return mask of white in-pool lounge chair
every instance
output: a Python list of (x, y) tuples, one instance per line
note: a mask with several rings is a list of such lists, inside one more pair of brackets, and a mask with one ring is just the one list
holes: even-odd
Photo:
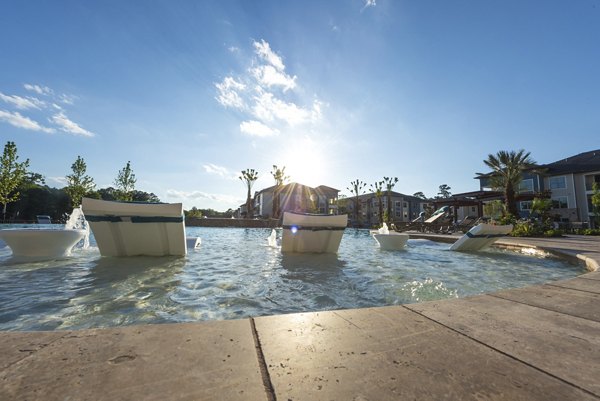
[(489, 246), (499, 239), (506, 236), (512, 231), (513, 227), (512, 225), (500, 225), (484, 224), (482, 223), (472, 228), (454, 243), (450, 248), (450, 250), (457, 251), (477, 251)]
[(284, 212), (283, 219), (283, 228), (281, 246), (281, 251), (285, 253), (337, 253), (344, 231), (347, 225), (347, 215), (321, 215)]
[(91, 228), (100, 252), (102, 256), (136, 256), (140, 255), (157, 256), (184, 256), (187, 252), (187, 245), (183, 209), (182, 204), (121, 202), (99, 200), (87, 198), (82, 199), (82, 210)]

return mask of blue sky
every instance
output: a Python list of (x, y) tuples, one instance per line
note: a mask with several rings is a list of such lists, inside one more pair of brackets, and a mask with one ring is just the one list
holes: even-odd
[(482, 161), (497, 150), (527, 149), (538, 163), (546, 163), (600, 147), (600, 0), (556, 1), (403, 1), (399, 0), (265, 1), (0, 1), (0, 141), (15, 141), (21, 158), (30, 158), (31, 169), (44, 175), (49, 186), (62, 187), (78, 154), (83, 157), (98, 187), (111, 186), (118, 172), (129, 160), (137, 178), (137, 189), (156, 193), (163, 202), (184, 202), (184, 206), (225, 210), (245, 202), (246, 188), (238, 178), (241, 169), (254, 168), (260, 172), (254, 190), (273, 185), (272, 165), (284, 166), (293, 181), (309, 185), (326, 185), (346, 191), (355, 178), (371, 184), (387, 176), (400, 178), (394, 190), (408, 194), (420, 191), (434, 197), (440, 184), (449, 184), (454, 194), (479, 189), (474, 173), (487, 171)]

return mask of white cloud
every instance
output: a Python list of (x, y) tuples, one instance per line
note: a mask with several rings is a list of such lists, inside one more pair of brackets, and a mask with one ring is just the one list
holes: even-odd
[(276, 119), (282, 121), (291, 126), (298, 125), (309, 121), (311, 114), (309, 110), (299, 107), (294, 103), (285, 102), (277, 98), (271, 92), (262, 92), (261, 94), (255, 97), (255, 104), (253, 108), (253, 115), (263, 121), (272, 121)]
[(256, 54), (265, 61), (270, 64), (278, 70), (282, 72), (285, 68), (281, 57), (276, 54), (272, 51), (268, 42), (261, 40), (261, 42), (254, 42), (253, 45), (254, 45)]
[(376, 5), (376, 0), (365, 0), (364, 5), (364, 6), (361, 11), (361, 12), (365, 9), (371, 7), (375, 7)]
[(60, 131), (61, 130), (68, 133), (89, 137), (93, 137), (94, 135), (93, 133), (83, 128), (76, 123), (70, 120), (63, 111), (62, 111), (52, 116), (49, 120), (53, 122), (60, 127)]
[(53, 183), (59, 185), (65, 186), (69, 184), (68, 183), (66, 177), (46, 177), (46, 181), (48, 184)]
[(32, 109), (34, 108), (38, 110), (45, 106), (45, 102), (42, 101), (34, 97), (22, 97), (14, 95), (6, 95), (0, 92), (0, 100), (10, 104), (20, 110)]
[(253, 42), (257, 57), (252, 61), (253, 65), (246, 73), (238, 77), (228, 76), (221, 82), (215, 84), (218, 93), (216, 99), (222, 106), (234, 108), (246, 114), (240, 124), (240, 131), (245, 134), (256, 137), (267, 137), (277, 135), (287, 127), (291, 127), (303, 124), (314, 123), (322, 117), (321, 103), (315, 100), (309, 108), (290, 100), (291, 95), (284, 96), (288, 91), (297, 89), (297, 75), (290, 76), (285, 71), (285, 66), (281, 57), (274, 52), (267, 41)]
[(226, 107), (230, 107), (242, 109), (246, 106), (244, 101), (238, 92), (244, 91), (247, 86), (242, 83), (237, 81), (232, 77), (226, 77), (221, 83), (217, 83), (216, 86), (219, 92), (216, 98), (218, 102), (222, 105)]
[(29, 84), (24, 84), (24, 88), (29, 91), (32, 91), (40, 95), (51, 95), (53, 94), (53, 90), (46, 86), (42, 86)]
[(63, 94), (62, 93), (59, 97), (60, 102), (65, 103), (63, 104), (73, 105), (77, 97), (73, 95)]
[(4, 110), (0, 110), (0, 121), (4, 121), (16, 127), (29, 130), (38, 131), (49, 133), (54, 133), (57, 131), (55, 129), (42, 126), (37, 122), (33, 120), (28, 117), (24, 116), (17, 112), (9, 112)]
[(275, 86), (281, 86), (284, 92), (290, 89), (294, 89), (296, 86), (296, 76), (291, 77), (270, 65), (263, 65), (250, 70), (259, 83), (263, 85), (268, 87)]
[(185, 203), (191, 203), (191, 202), (204, 199), (233, 205), (238, 205), (244, 202), (244, 200), (234, 196), (221, 194), (213, 194), (207, 193), (200, 191), (183, 191), (172, 189), (168, 189), (166, 192), (167, 199), (168, 198), (179, 201)]
[(240, 131), (251, 136), (266, 137), (278, 135), (279, 131), (268, 126), (258, 121), (254, 120), (244, 121), (240, 124)]
[(230, 171), (225, 167), (216, 165), (211, 163), (208, 164), (202, 165), (206, 172), (210, 174), (214, 174), (224, 178), (233, 180), (237, 180), (238, 175), (237, 174)]

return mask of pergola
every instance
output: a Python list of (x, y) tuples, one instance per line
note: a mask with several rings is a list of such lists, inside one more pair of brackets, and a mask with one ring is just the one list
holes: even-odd
[[(477, 191), (467, 192), (453, 195), (447, 198), (442, 198), (434, 199), (432, 202), (436, 210), (444, 206), (449, 206), (453, 208), (454, 222), (457, 222), (457, 208), (464, 206), (477, 206), (478, 213), (478, 217), (483, 216), (483, 206), (486, 201), (499, 200), (504, 200), (504, 194), (500, 191), (488, 191), (481, 190)], [(523, 194), (516, 194), (516, 201), (532, 200), (535, 197), (544, 196), (537, 193), (525, 193)]]

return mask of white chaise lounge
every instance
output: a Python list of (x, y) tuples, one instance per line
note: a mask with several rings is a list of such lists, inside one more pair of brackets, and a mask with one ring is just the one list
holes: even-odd
[(82, 201), (82, 210), (94, 236), (100, 252), (102, 256), (136, 256), (140, 255), (159, 256), (184, 256), (187, 252), (187, 245), (183, 209), (182, 204), (121, 202), (100, 200), (85, 198)]

